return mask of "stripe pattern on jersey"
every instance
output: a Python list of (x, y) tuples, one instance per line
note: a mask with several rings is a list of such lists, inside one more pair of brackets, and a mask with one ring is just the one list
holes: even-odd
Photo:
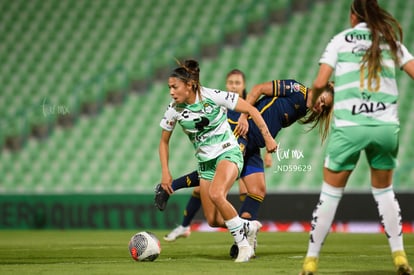
[[(368, 80), (368, 72), (366, 65), (362, 66), (361, 61), (364, 54), (371, 45), (371, 35), (370, 31), (365, 23), (360, 23), (353, 28), (348, 29), (336, 35), (328, 44), (319, 62), (327, 64), (335, 69), (335, 87), (334, 110), (334, 118), (333, 125), (337, 127), (361, 125), (399, 124), (397, 109), (397, 105), (398, 91), (395, 76), (396, 65), (390, 53), (389, 46), (385, 43), (381, 43), (382, 68), (377, 77), (370, 82)], [(401, 66), (413, 58), (404, 45), (400, 44), (399, 61), (397, 65)]]

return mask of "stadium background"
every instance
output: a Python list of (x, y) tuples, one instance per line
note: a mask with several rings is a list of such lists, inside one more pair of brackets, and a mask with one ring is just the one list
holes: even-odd
[[(168, 73), (176, 64), (174, 59), (195, 58), (200, 61), (202, 85), (224, 89), (226, 73), (235, 67), (246, 72), (248, 90), (254, 84), (275, 79), (293, 78), (309, 86), (316, 74), (318, 60), (326, 44), (333, 35), (348, 26), (349, 0), (322, 1), (300, 0), (248, 0), (208, 1), (180, 0), (115, 0), (111, 1), (73, 0), (0, 1), (0, 71), (0, 147), (0, 228), (105, 228), (168, 227), (178, 222), (190, 190), (172, 198), (168, 210), (160, 214), (152, 205), (153, 189), (160, 177), (158, 156), (159, 122), (170, 99), (166, 85)], [(273, 166), (266, 171), (268, 195), (261, 211), (262, 218), (273, 220), (308, 220), (320, 187), (324, 146), (320, 142), (317, 131), (306, 133), (303, 126), (295, 125), (282, 131), (277, 139), (280, 145), (279, 152), (273, 156)], [(401, 123), (399, 166), (395, 173), (394, 183), (406, 221), (414, 222), (413, 202), (414, 150), (412, 143), (414, 112), (410, 111), (414, 96), (412, 79), (398, 71), (398, 79), (401, 95), (399, 103)], [(377, 220), (376, 210), (370, 195), (368, 167), (362, 155), (358, 167), (351, 177), (338, 219)], [(379, 0), (380, 4), (399, 20), (404, 30), (404, 42), (410, 51), (414, 52), (414, 2), (402, 0), (391, 1)], [(171, 169), (175, 177), (195, 169), (192, 146), (180, 131), (175, 131), (171, 146)], [(230, 198), (237, 204), (237, 185)]]

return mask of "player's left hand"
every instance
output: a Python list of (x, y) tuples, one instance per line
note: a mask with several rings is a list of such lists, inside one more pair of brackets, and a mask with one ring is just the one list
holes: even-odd
[(161, 179), (160, 183), (163, 189), (170, 195), (174, 192), (171, 185), (172, 185), (172, 180), (173, 180), (171, 175), (168, 171), (168, 173), (163, 173)]
[(175, 191), (172, 189), (171, 183), (161, 183), (162, 188), (170, 195)]
[(266, 149), (268, 153), (272, 153), (276, 152), (277, 148), (277, 146), (278, 146), (276, 141), (272, 138), (266, 138), (265, 142), (266, 144)]
[(249, 125), (247, 119), (247, 117), (245, 115), (241, 114), (238, 121), (238, 124), (235, 129), (235, 133), (236, 135), (245, 136), (247, 133), (249, 129)]

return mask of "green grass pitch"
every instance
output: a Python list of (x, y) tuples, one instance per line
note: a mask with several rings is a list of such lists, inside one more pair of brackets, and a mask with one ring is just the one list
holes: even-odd
[[(0, 274), (181, 274), (298, 274), (307, 248), (308, 233), (260, 232), (258, 239), (257, 257), (246, 263), (234, 263), (228, 254), (233, 239), (228, 232), (193, 232), (188, 239), (180, 239), (171, 243), (166, 242), (161, 238), (167, 231), (151, 231), (160, 238), (162, 250), (161, 255), (153, 262), (134, 262), (128, 253), (128, 241), (135, 232), (131, 231), (107, 231), (103, 230), (93, 231), (74, 230), (62, 231), (47, 230), (43, 231), (18, 230), (14, 231), (2, 230), (0, 234)], [(355, 234), (331, 233), (326, 240), (321, 256), (318, 274), (331, 274), (378, 275), (395, 274), (386, 237), (382, 234)], [(405, 246), (410, 262), (413, 263), (414, 251), (414, 234), (404, 234)]]

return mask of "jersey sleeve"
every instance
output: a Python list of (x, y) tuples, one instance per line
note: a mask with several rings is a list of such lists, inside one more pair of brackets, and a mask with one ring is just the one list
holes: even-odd
[(237, 104), (239, 98), (239, 94), (233, 92), (223, 91), (215, 89), (211, 89), (205, 88), (204, 91), (205, 92), (207, 97), (211, 99), (217, 104), (231, 110), (234, 110)]
[(307, 95), (306, 94), (307, 87), (305, 86), (301, 83), (293, 79), (288, 79), (284, 80), (274, 80), (273, 83), (273, 96), (276, 97), (290, 97), (295, 96), (296, 92), (301, 92), (303, 95)]
[(161, 128), (167, 131), (173, 131), (174, 128), (176, 124), (177, 118), (176, 120), (177, 115), (177, 111), (176, 113), (174, 102), (170, 103), (166, 110), (162, 119), (161, 120), (160, 124)]
[(400, 47), (401, 51), (399, 51), (399, 64), (398, 64), (401, 69), (405, 64), (411, 60), (413, 60), (414, 58), (413, 56), (403, 44), (400, 44)]
[(337, 42), (339, 36), (334, 36), (336, 37), (333, 37), (326, 47), (319, 61), (319, 64), (326, 64), (335, 69), (338, 58)]

